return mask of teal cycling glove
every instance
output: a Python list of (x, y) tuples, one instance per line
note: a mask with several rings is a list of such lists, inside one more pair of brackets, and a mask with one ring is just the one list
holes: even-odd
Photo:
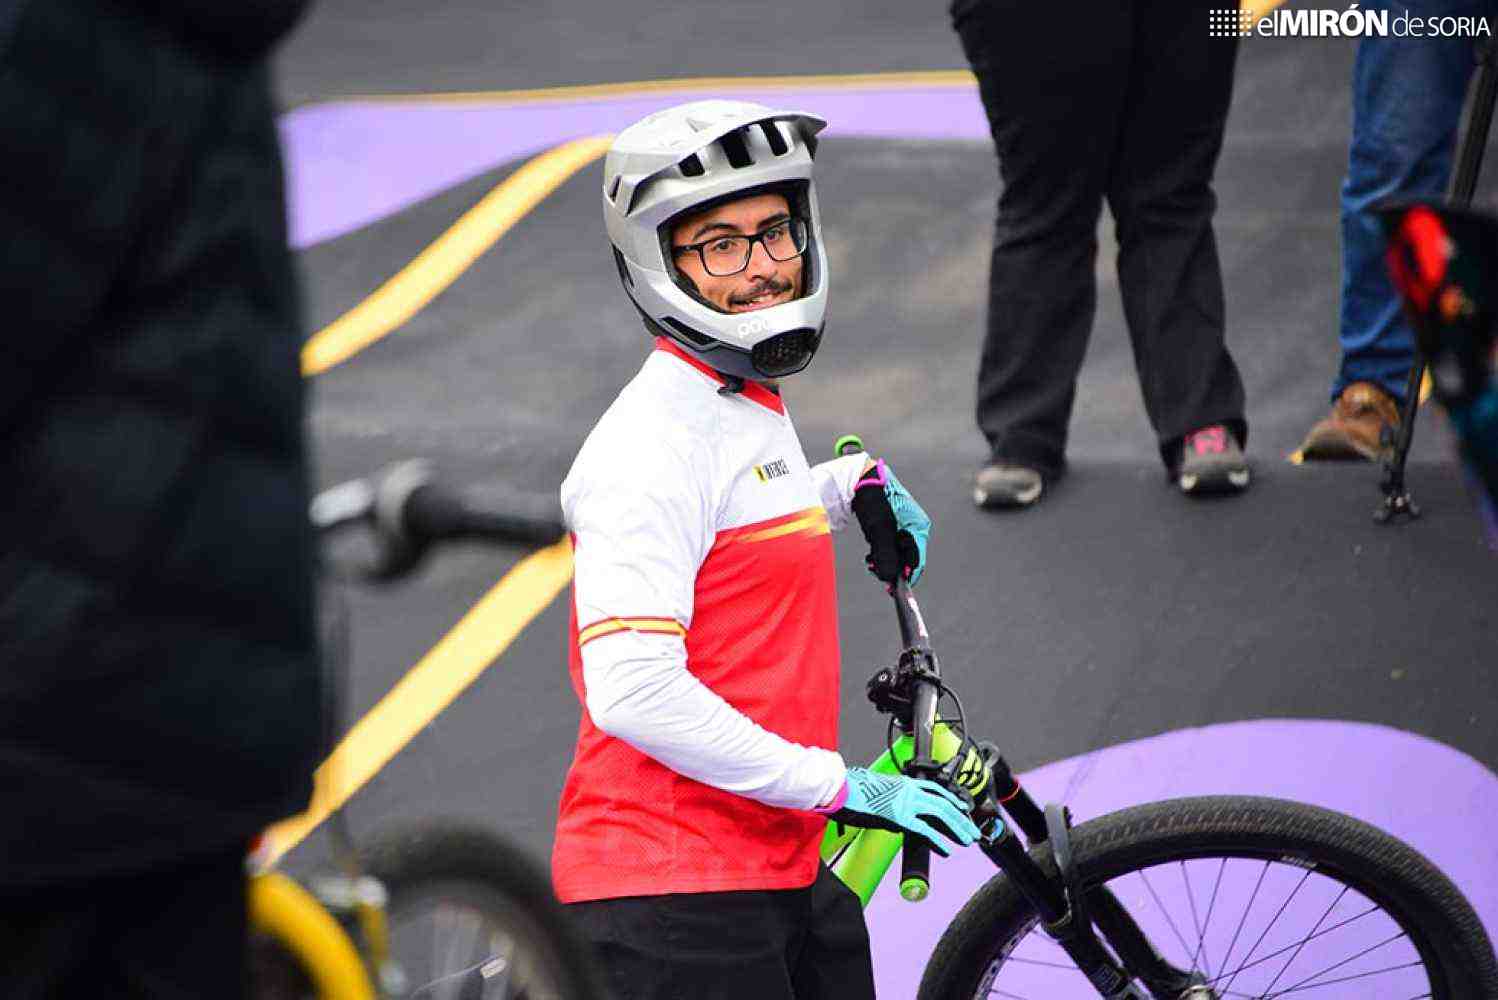
[(913, 833), (926, 839), (934, 851), (944, 858), (950, 853), (939, 844), (938, 835), (961, 846), (970, 845), (980, 837), (979, 831), (967, 815), (967, 806), (953, 794), (933, 782), (894, 774), (879, 774), (863, 768), (848, 768), (844, 789), (833, 802), (819, 811), (826, 813), (833, 822), (861, 828), (876, 828), (904, 834)]
[(883, 460), (879, 460), (856, 486), (851, 505), (870, 547), (866, 562), (871, 572), (884, 583), (893, 584), (901, 574), (914, 586), (924, 570), (931, 520)]

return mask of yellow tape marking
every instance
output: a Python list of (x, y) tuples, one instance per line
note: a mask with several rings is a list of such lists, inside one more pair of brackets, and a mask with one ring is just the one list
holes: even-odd
[(946, 87), (970, 88), (977, 86), (973, 74), (965, 70), (935, 70), (875, 73), (683, 78), (514, 90), (395, 94), (368, 94), (328, 99), (309, 103), (333, 103), (341, 101), (447, 103), (497, 102), (516, 103), (554, 102), (705, 91), (778, 91), (798, 89), (860, 89)]
[(505, 651), (524, 628), (568, 585), (572, 574), (571, 542), (566, 539), (530, 555), (514, 567), (354, 726), (315, 773), (315, 790), (308, 811), (279, 823), (266, 832), (265, 864), (270, 866), (301, 841), (379, 771)]
[(594, 136), (565, 143), (533, 158), (496, 187), (399, 272), (359, 304), (312, 337), (302, 350), (302, 374), (310, 376), (326, 371), (402, 325), (451, 284), (517, 222), (570, 177), (605, 154), (612, 136)]

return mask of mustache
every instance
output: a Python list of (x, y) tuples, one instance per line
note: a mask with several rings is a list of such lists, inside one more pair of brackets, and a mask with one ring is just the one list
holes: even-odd
[(747, 291), (731, 294), (728, 300), (730, 305), (739, 305), (744, 304), (761, 295), (768, 293), (779, 295), (791, 290), (792, 286), (790, 281), (772, 278), (757, 284)]

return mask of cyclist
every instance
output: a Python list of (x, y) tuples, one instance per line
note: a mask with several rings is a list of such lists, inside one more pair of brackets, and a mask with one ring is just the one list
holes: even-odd
[(827, 818), (891, 829), (968, 845), (979, 835), (957, 799), (935, 784), (847, 767), (836, 751), (839, 660), (831, 531), (857, 518), (870, 544), (869, 568), (886, 583), (922, 573), (930, 521), (889, 469), (861, 453), (809, 466), (781, 398), (779, 380), (807, 367), (821, 340), (829, 280), (811, 168), (820, 118), (744, 102), (702, 101), (655, 113), (619, 134), (606, 159), (603, 194), (608, 233), (623, 286), (655, 339), (655, 350), (590, 433), (562, 487), (563, 508), (575, 542), (574, 610), (568, 667), (583, 711), (574, 759), (562, 792), (553, 862), (554, 881), (619, 997), (873, 997), (868, 939), (857, 898), (819, 862), (818, 848)]

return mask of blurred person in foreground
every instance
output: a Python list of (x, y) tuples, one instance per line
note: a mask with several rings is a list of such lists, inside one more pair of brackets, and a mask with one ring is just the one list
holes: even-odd
[[(1376, 460), (1393, 442), (1414, 361), (1416, 339), (1383, 263), (1384, 242), (1376, 207), (1391, 198), (1441, 197), (1449, 184), (1460, 117), (1474, 62), (1474, 40), (1469, 37), (1402, 37), (1370, 34), (1359, 41), (1353, 72), (1353, 118), (1347, 170), (1341, 189), (1341, 292), (1339, 317), (1340, 363), (1331, 388), (1331, 412), (1311, 428), (1295, 455), (1305, 460)], [(1486, 16), (1490, 32), (1498, 6), (1488, 0), (1372, 0), (1362, 11), (1429, 18)]]
[(990, 459), (975, 476), (974, 501), (984, 508), (1028, 507), (1064, 473), (1069, 421), (1096, 307), (1097, 223), (1105, 199), (1116, 222), (1118, 280), (1145, 407), (1170, 482), (1189, 495), (1239, 492), (1247, 487), (1245, 396), (1239, 372), (1226, 346), (1223, 283), (1212, 224), (1216, 201), (1211, 184), (1230, 104), (1237, 32), (1214, 31), (1208, 7), (1195, 0), (1132, 0), (1083, 6), (1008, 0), (953, 0), (951, 18), (974, 73), (995, 144), (1001, 180), (989, 283), (987, 326), (977, 380), (977, 422), (990, 447)]
[(306, 804), (321, 731), (321, 697), (313, 613), (314, 566), (304, 441), (299, 302), (287, 242), (281, 166), (266, 55), (301, 14), (302, 0), (225, 6), (192, 0), (30, 0), (0, 8), (0, 140), (6, 172), (0, 191), (0, 287), (7, 320), (0, 374), (0, 479), (5, 491), (0, 586), (0, 996), (190, 998), (235, 996), (245, 983), (245, 851), (255, 832)]
[(970, 844), (978, 835), (961, 802), (934, 783), (847, 767), (837, 751), (840, 663), (832, 532), (857, 519), (870, 545), (869, 568), (886, 583), (922, 575), (930, 522), (893, 473), (861, 452), (810, 466), (781, 397), (781, 380), (806, 368), (821, 341), (829, 283), (812, 168), (820, 118), (746, 102), (704, 101), (660, 111), (620, 133), (604, 164), (604, 212), (620, 278), (653, 337), (655, 349), (586, 439), (560, 491), (576, 546), (569, 671), (583, 708), (576, 750), (561, 797), (553, 860), (554, 888), (589, 941), (618, 999), (873, 1000), (868, 936), (858, 899), (819, 859), (827, 819), (929, 838)]

